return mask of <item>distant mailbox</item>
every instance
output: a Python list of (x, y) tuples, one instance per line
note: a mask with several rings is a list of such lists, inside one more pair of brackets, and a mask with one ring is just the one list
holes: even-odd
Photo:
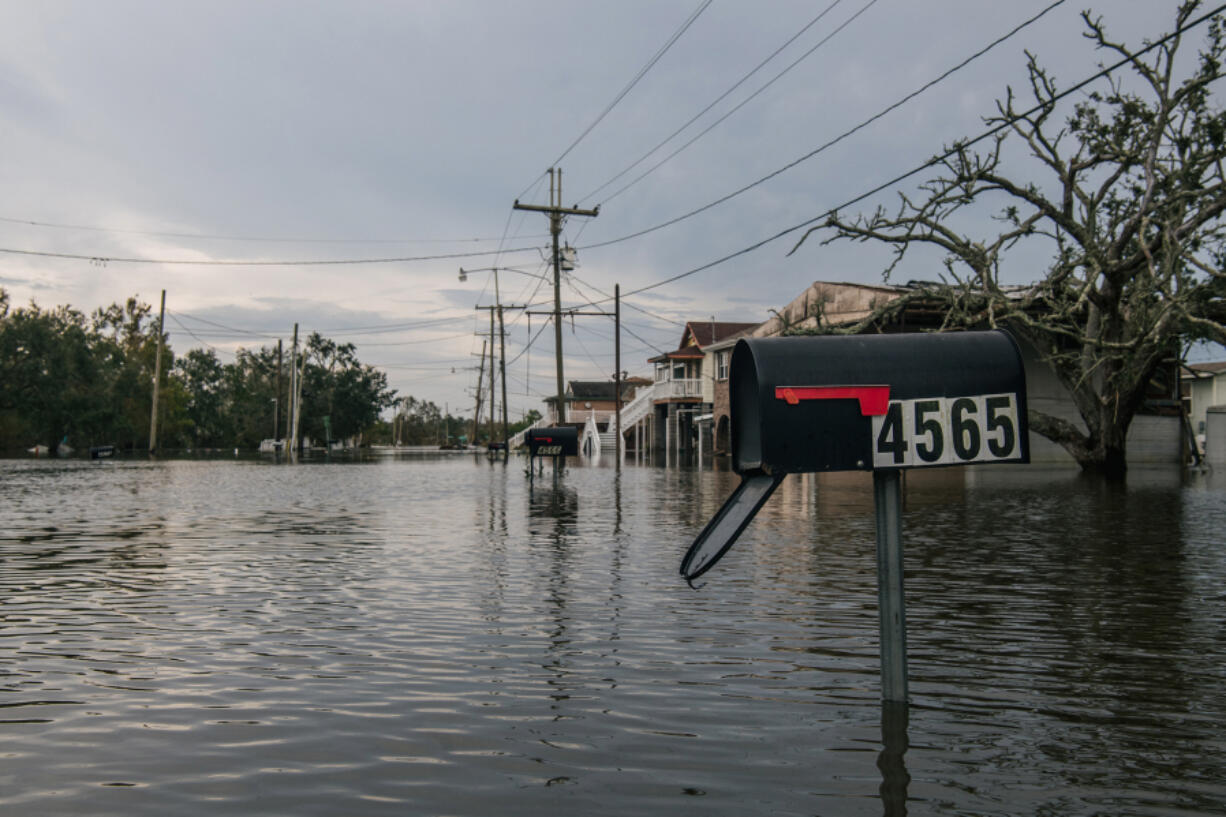
[(1020, 352), (1013, 338), (1002, 330), (976, 332), (798, 337), (740, 340), (732, 355), (729, 389), (733, 466), (743, 481), (687, 551), (680, 572), (690, 581), (715, 565), (788, 473), (856, 470), (891, 470), (930, 466), (1029, 461), (1025, 376)]
[(534, 428), (528, 429), (525, 433), (525, 443), (528, 447), (530, 457), (559, 456), (577, 456), (579, 451), (578, 440), (578, 430), (571, 426), (558, 426), (556, 427)]

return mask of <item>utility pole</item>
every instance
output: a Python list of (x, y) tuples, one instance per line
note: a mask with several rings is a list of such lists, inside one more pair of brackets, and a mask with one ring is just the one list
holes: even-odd
[(151, 455), (155, 453), (157, 448), (157, 430), (159, 391), (163, 342), (163, 334), (166, 292), (163, 288), (161, 292), (161, 303), (158, 327), (158, 341), (155, 359), (155, 369), (153, 379), (152, 404), (149, 449)]
[(513, 209), (545, 213), (549, 216), (552, 241), (552, 252), (554, 303), (553, 319), (555, 332), (556, 381), (558, 424), (564, 420), (564, 396), (565, 386), (563, 368), (560, 286), (560, 258), (559, 239), (564, 215), (575, 215), (595, 217), (599, 215), (599, 206), (593, 209), (565, 208), (561, 207), (561, 168), (556, 169), (556, 185), (554, 168), (550, 168), (550, 206), (520, 204), (518, 200), (514, 201)]
[(278, 338), (277, 357), (276, 390), (276, 395), (274, 398), (274, 441), (279, 440), (279, 408), (282, 390), (282, 357), (283, 353), (282, 340)]
[[(507, 397), (505, 371), (505, 329), (503, 309), (527, 309), (526, 305), (511, 304), (507, 306), (497, 303), (493, 306), (476, 306), (477, 310), (489, 310), (491, 322), (490, 345), (490, 370), (491, 374), (490, 393), (491, 441), (493, 437), (493, 431), (495, 414), (494, 391), (495, 387), (493, 363), (494, 351), (493, 344), (494, 330), (493, 326), (495, 311), (497, 314), (499, 343), (500, 341), (499, 361), (501, 384), (502, 409), (501, 413), (502, 429), (502, 442), (506, 442), (508, 438), (507, 432), (508, 420)], [(497, 300), (497, 284), (495, 287)]]
[(494, 311), (490, 310), (489, 360), (490, 360), (489, 368), (490, 376), (489, 380), (490, 392), (490, 401), (489, 408), (490, 412), (489, 431), (489, 437), (491, 444), (495, 438), (495, 387), (494, 352)]
[(480, 360), (479, 377), (476, 392), (476, 404), (474, 413), (472, 435), (472, 442), (476, 443), (480, 420), (483, 393), (482, 388), (486, 348), (487, 341), (483, 341), (483, 347)]
[(288, 451), (292, 455), (297, 453), (297, 433), (299, 422), (299, 408), (297, 399), (299, 375), (297, 362), (298, 358), (298, 323), (294, 324), (290, 361), (290, 386), (288, 418), (289, 447)]
[(503, 453), (504, 460), (509, 457), (508, 442), (508, 414), (505, 367), (505, 331), (503, 319), (503, 306), (498, 304), (498, 317), (500, 344), (500, 367), (502, 410), (502, 431)]
[(622, 397), (620, 328), (620, 284), (615, 284), (614, 300), (615, 340), (615, 418), (616, 441), (615, 454), (617, 460), (618, 467), (620, 469), (623, 444), (621, 415)]

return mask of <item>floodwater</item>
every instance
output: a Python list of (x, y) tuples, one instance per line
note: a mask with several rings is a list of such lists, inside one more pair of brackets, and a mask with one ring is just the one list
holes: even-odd
[(879, 700), (875, 556), (871, 479), (862, 474), (787, 479), (731, 553), (692, 590), (676, 574), (683, 550), (735, 485), (735, 475), (719, 469), (573, 466), (555, 485), (549, 470), (530, 487), (520, 459), (506, 465), (461, 455), (288, 465), (262, 461), (0, 461), (0, 814), (25, 815), (1207, 815), (1226, 811), (1226, 474), (1133, 471), (1126, 486), (1108, 486), (1070, 472), (1004, 466), (907, 474), (904, 522), (911, 706), (883, 708)]

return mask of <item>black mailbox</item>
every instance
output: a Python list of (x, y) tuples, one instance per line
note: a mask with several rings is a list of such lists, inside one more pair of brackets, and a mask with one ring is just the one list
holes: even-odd
[(534, 428), (528, 429), (525, 433), (525, 443), (528, 447), (530, 457), (553, 456), (577, 456), (579, 451), (578, 440), (578, 429), (571, 426), (556, 426), (558, 427)]
[(799, 337), (740, 340), (732, 355), (729, 388), (733, 466), (743, 481), (685, 554), (680, 571), (690, 581), (715, 565), (788, 473), (852, 470), (883, 470), (976, 463), (1029, 461), (1025, 376), (1020, 352), (1013, 338), (1002, 330), (976, 332)]
[(1025, 381), (1021, 355), (1012, 337), (1002, 331), (805, 337), (740, 340), (733, 353), (730, 374), (731, 437), (734, 469), (739, 473), (758, 471), (771, 474), (966, 464), (977, 462), (1028, 462)]

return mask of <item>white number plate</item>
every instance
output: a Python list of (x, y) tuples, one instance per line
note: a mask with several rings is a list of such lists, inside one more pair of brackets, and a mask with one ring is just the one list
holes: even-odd
[(872, 417), (873, 468), (919, 467), (1021, 459), (1022, 445), (1018, 437), (1018, 402), (1015, 393), (963, 397), (943, 397), (890, 401), (887, 414)]
[(561, 455), (562, 449), (562, 445), (543, 445), (537, 448), (536, 453), (537, 456), (557, 456)]

